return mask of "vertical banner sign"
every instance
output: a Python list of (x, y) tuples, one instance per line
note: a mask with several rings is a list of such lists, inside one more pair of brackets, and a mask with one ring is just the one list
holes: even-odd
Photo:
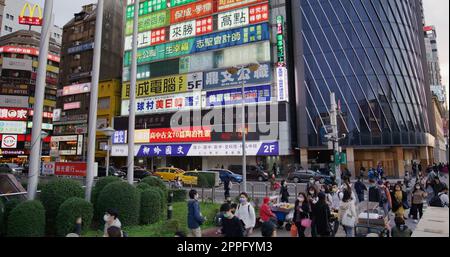
[(278, 65), (281, 66), (285, 66), (285, 52), (284, 33), (284, 17), (282, 16), (277, 16), (277, 47)]
[(288, 101), (288, 85), (287, 68), (285, 67), (277, 67), (276, 71), (277, 75), (277, 81), (278, 97), (278, 101), (281, 102)]

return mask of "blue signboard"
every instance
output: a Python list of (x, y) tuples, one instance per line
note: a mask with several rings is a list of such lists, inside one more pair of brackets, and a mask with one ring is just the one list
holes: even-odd
[(141, 146), (138, 152), (137, 156), (140, 157), (147, 157), (168, 156), (176, 156), (178, 157), (187, 156), (192, 145), (193, 144), (177, 144), (175, 145), (147, 145)]
[(92, 42), (88, 43), (87, 43), (77, 46), (73, 47), (68, 49), (68, 53), (71, 54), (77, 53), (93, 49), (94, 47), (94, 43)]
[(223, 69), (206, 72), (204, 74), (204, 78), (203, 80), (205, 84), (204, 87), (206, 89), (213, 89), (222, 87), (231, 87), (240, 85), (243, 83), (246, 85), (259, 85), (272, 82), (272, 71), (270, 63), (265, 63), (260, 65), (257, 71), (252, 71), (248, 68), (239, 70), (236, 75), (230, 74), (227, 69)]
[[(225, 106), (230, 105), (241, 104), (242, 94), (242, 88), (234, 88), (225, 90), (206, 92), (206, 107), (219, 106)], [(246, 103), (262, 103), (271, 101), (271, 85), (263, 85), (265, 86), (260, 86), (246, 87), (244, 92), (246, 101)]]

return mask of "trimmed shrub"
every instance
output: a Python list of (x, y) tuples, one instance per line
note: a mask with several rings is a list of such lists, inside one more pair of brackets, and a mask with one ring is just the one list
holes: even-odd
[(47, 230), (48, 234), (53, 235), (56, 233), (56, 218), (60, 205), (65, 201), (70, 198), (75, 197), (83, 198), (84, 194), (84, 191), (80, 184), (76, 181), (68, 179), (56, 179), (42, 186), (42, 190), (40, 196), (41, 201), (45, 208), (46, 212), (46, 218)]
[(7, 235), (10, 237), (41, 237), (45, 235), (45, 210), (43, 205), (38, 201), (25, 201), (16, 206), (11, 212), (8, 217)]
[(169, 194), (165, 191), (161, 190), (161, 188), (152, 186), (151, 189), (156, 190), (160, 196), (161, 197), (160, 206), (161, 204), (161, 209), (163, 212), (166, 210), (167, 200), (167, 196), (168, 198), (167, 194)]
[(140, 183), (135, 187), (142, 192), (148, 189), (152, 188), (153, 187), (146, 183)]
[(187, 190), (181, 189), (177, 189), (173, 190), (169, 190), (169, 194), (172, 193), (173, 193), (173, 202), (185, 202), (187, 198)]
[(82, 229), (84, 230), (89, 228), (92, 221), (93, 215), (93, 205), (81, 198), (74, 197), (66, 200), (60, 207), (56, 218), (57, 234), (59, 236), (64, 236), (75, 231), (76, 224), (76, 219), (80, 217), (82, 218)]
[(139, 190), (125, 182), (115, 182), (109, 184), (101, 191), (97, 201), (98, 204), (97, 209), (102, 213), (106, 212), (108, 209), (113, 208), (117, 210), (119, 215), (119, 219), (123, 226), (137, 225), (139, 221), (140, 195)]
[(9, 215), (13, 209), (19, 205), (23, 201), (16, 198), (14, 198), (4, 203), (4, 207), (3, 222), (3, 233), (1, 234), (6, 234), (7, 232), (8, 219)]
[(198, 177), (198, 182), (197, 186), (199, 187), (208, 188), (212, 188), (216, 186), (216, 175), (215, 173), (199, 172)]
[(145, 178), (140, 182), (144, 183), (149, 184), (147, 185), (158, 187), (165, 192), (169, 191), (164, 181), (157, 177), (151, 176), (150, 176)]
[(114, 176), (109, 176), (107, 177), (103, 177), (98, 180), (95, 185), (92, 191), (91, 199), (91, 203), (93, 203), (94, 207), (94, 220), (98, 220), (102, 217), (104, 213), (98, 209), (97, 202), (99, 196), (104, 187), (111, 183), (123, 181), (119, 178)]
[(149, 224), (153, 224), (159, 221), (162, 216), (162, 211), (160, 202), (162, 201), (160, 194), (155, 188), (151, 188), (146, 190), (141, 193), (141, 197), (140, 218), (140, 224), (145, 225)]

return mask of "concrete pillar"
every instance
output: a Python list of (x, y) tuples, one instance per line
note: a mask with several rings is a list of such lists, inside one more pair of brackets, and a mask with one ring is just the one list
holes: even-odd
[(394, 176), (398, 178), (400, 178), (404, 177), (405, 173), (404, 161), (404, 157), (403, 148), (401, 147), (394, 147), (393, 149), (394, 171)]
[(356, 175), (354, 151), (354, 148), (348, 148), (346, 149), (347, 159), (347, 167), (350, 171), (352, 175), (352, 177), (355, 177)]
[(425, 170), (427, 166), (431, 164), (430, 162), (429, 153), (428, 147), (424, 146), (426, 147), (420, 147), (420, 159), (423, 169)]
[(305, 148), (301, 148), (300, 151), (300, 164), (304, 169), (308, 169), (308, 150)]

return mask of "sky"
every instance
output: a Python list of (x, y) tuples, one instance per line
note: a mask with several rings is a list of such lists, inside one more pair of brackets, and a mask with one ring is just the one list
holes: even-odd
[[(447, 102), (448, 102), (449, 94), (448, 89), (450, 84), (449, 73), (449, 43), (450, 45), (449, 36), (449, 0), (424, 0), (425, 17), (427, 25), (435, 25), (436, 27), (438, 37), (437, 39), (441, 65), (441, 71), (443, 79), (443, 83), (447, 88)], [(78, 12), (81, 10), (81, 6), (91, 3), (96, 3), (98, 0), (56, 0), (54, 3), (55, 16), (57, 25), (62, 27), (66, 23), (73, 17), (73, 14)], [(39, 3), (43, 5), (44, 0), (30, 0), (33, 2)]]

